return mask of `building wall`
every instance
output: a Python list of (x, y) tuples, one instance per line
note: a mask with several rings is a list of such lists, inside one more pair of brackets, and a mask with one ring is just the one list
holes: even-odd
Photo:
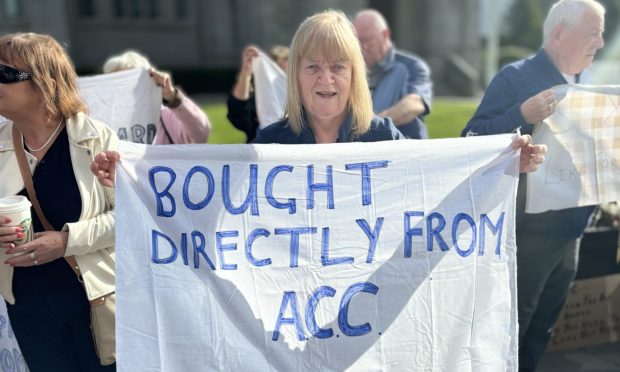
[(435, 93), (440, 94), (471, 95), (475, 94), (479, 87), (479, 70), (481, 66), (479, 26), (480, 0), (374, 0), (370, 5), (381, 11), (386, 17), (391, 27), (393, 39), (397, 47), (416, 53), (425, 59), (431, 67)]
[[(129, 48), (137, 49), (147, 55), (159, 67), (175, 70), (236, 70), (239, 64), (241, 51), (245, 45), (252, 43), (264, 48), (277, 44), (288, 44), (299, 23), (306, 17), (318, 11), (329, 8), (340, 9), (351, 16), (364, 7), (372, 6), (384, 13), (391, 26), (394, 39), (398, 47), (411, 51), (425, 58), (431, 66), (438, 94), (450, 94), (453, 85), (458, 83), (445, 78), (456, 68), (451, 60), (457, 55), (464, 64), (479, 67), (478, 0), (337, 0), (148, 0), (0, 0), (0, 32), (32, 31), (50, 34), (66, 45), (78, 71), (98, 72), (106, 58)], [(10, 10), (17, 8), (19, 13), (16, 17)]]

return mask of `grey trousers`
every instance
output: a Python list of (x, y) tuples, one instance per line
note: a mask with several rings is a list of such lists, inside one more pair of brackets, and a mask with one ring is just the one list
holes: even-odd
[(534, 371), (539, 360), (543, 354), (549, 341), (552, 329), (561, 311), (566, 299), (577, 270), (579, 246), (580, 239), (561, 239), (524, 233), (517, 233), (516, 237), (517, 249), (517, 279), (519, 331), (519, 365), (520, 371)]

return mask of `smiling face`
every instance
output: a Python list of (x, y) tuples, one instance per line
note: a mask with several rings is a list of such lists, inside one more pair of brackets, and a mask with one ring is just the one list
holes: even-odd
[(580, 73), (590, 66), (597, 51), (604, 46), (602, 35), (604, 30), (604, 19), (592, 10), (587, 10), (579, 20), (572, 28), (558, 27), (550, 44), (551, 49), (550, 53), (561, 72), (573, 75)]
[(346, 116), (351, 86), (351, 64), (346, 61), (328, 61), (321, 56), (316, 58), (302, 58), (298, 75), (299, 86), (302, 103), (312, 127), (318, 125), (322, 127), (333, 126), (339, 128)]

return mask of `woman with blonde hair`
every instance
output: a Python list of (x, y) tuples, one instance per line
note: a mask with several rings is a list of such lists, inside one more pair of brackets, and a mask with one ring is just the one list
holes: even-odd
[[(341, 11), (328, 10), (309, 17), (300, 25), (292, 40), (289, 57), (287, 97), (285, 107), (285, 118), (259, 131), (253, 143), (305, 144), (355, 142), (369, 142), (404, 139), (405, 138), (397, 129), (390, 118), (380, 118), (373, 113), (371, 97), (366, 78), (365, 66), (361, 50), (352, 23)], [(520, 167), (522, 172), (535, 170), (544, 159), (545, 146), (539, 145), (531, 145), (531, 136), (522, 136), (514, 141), (513, 147), (521, 149), (521, 162)], [(109, 151), (97, 155), (91, 167), (92, 171), (103, 185), (113, 186), (115, 181), (115, 166), (120, 157), (119, 152)]]
[(376, 117), (373, 112), (370, 92), (367, 84), (365, 66), (359, 43), (350, 20), (340, 11), (329, 10), (314, 15), (306, 19), (299, 27), (292, 40), (289, 58), (287, 97), (285, 107), (285, 119), (258, 132), (253, 143), (327, 143), (359, 141), (364, 142), (400, 139), (405, 138), (396, 128), (390, 119)]
[[(12, 328), (30, 371), (114, 371), (115, 364), (102, 366), (96, 353), (90, 326), (90, 301), (115, 292), (114, 257), (114, 193), (97, 182), (89, 169), (95, 153), (118, 148), (118, 139), (115, 133), (105, 125), (85, 115), (86, 107), (79, 97), (75, 69), (66, 52), (51, 36), (32, 33), (0, 35), (0, 115), (10, 120), (0, 127), (0, 198), (19, 195), (27, 197), (31, 202), (38, 200), (43, 217), (31, 210), (35, 238), (27, 243), (28, 226), (20, 226), (20, 221), (12, 221), (9, 217), (0, 215), (0, 279), (0, 293), (5, 300)], [(27, 180), (31, 180), (35, 192), (27, 191)], [(77, 267), (73, 268), (68, 263), (72, 256)], [(79, 280), (75, 268), (81, 274)]]

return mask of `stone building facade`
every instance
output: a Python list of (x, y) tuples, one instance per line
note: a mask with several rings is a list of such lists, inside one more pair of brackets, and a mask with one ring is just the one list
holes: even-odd
[(363, 7), (374, 7), (384, 14), (391, 26), (394, 41), (398, 47), (419, 54), (431, 64), (437, 93), (466, 95), (471, 94), (481, 62), (478, 31), (479, 0), (201, 0), (0, 0), (0, 32), (31, 31), (50, 34), (66, 45), (78, 71), (98, 72), (107, 57), (132, 47), (146, 54), (157, 66), (175, 71), (226, 71), (233, 74), (239, 63), (240, 52), (246, 44), (253, 43), (265, 48), (275, 44), (288, 44), (299, 23), (307, 16), (324, 9), (340, 9), (350, 16)]

